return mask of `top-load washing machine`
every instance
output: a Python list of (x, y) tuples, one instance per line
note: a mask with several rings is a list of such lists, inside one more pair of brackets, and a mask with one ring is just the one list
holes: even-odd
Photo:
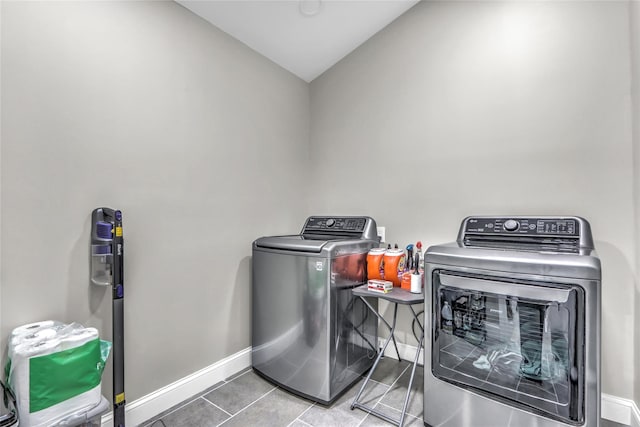
[[(330, 404), (372, 366), (377, 351), (377, 321), (360, 299), (353, 296), (352, 289), (366, 282), (366, 257), (369, 250), (379, 244), (375, 221), (368, 217), (336, 217), (314, 216), (308, 218), (299, 234), (258, 238), (253, 244), (252, 273), (252, 366), (255, 371), (269, 380), (296, 394), (324, 404)], [(378, 304), (375, 298), (370, 304)]]
[(426, 292), (425, 301), (424, 422), (428, 426), (449, 427), (598, 426), (600, 418), (600, 325), (601, 265), (595, 251), (589, 223), (581, 217), (483, 217), (468, 217), (462, 222), (457, 242), (429, 247), (425, 255)]

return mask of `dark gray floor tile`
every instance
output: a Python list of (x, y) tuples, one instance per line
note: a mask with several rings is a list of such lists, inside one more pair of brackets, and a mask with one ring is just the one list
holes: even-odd
[(144, 422), (139, 425), (146, 427), (156, 427), (161, 426), (161, 423), (156, 423), (157, 420), (160, 419), (177, 408), (179, 408), (193, 401), (207, 393), (221, 386), (225, 382), (219, 382), (203, 391), (176, 405), (166, 410)]
[(249, 371), (252, 371), (252, 367), (248, 367), (236, 373), (225, 379), (226, 382), (229, 382), (242, 375)]
[[(338, 426), (343, 427), (358, 426), (368, 413), (358, 408), (351, 410), (350, 407), (361, 385), (362, 382), (358, 383), (330, 407), (326, 407), (321, 405), (315, 405), (302, 415), (299, 419), (308, 424), (314, 427), (333, 427)], [(374, 406), (390, 387), (371, 380), (358, 401), (367, 406)]]
[[(229, 383), (220, 383), (140, 425), (147, 427), (205, 427), (223, 425), (227, 427), (253, 425), (259, 425), (299, 427), (344, 427), (357, 426), (368, 427), (389, 426), (387, 422), (357, 407), (351, 411), (350, 407), (364, 380), (362, 379), (342, 395), (334, 404), (327, 406), (313, 403), (276, 387), (258, 376), (249, 369), (234, 375)], [(383, 358), (360, 399), (360, 403), (371, 407), (395, 419), (399, 420), (407, 389), (411, 366), (407, 361), (399, 362), (391, 358)], [(412, 391), (405, 421), (406, 426), (422, 426), (423, 400), (423, 367), (418, 365), (412, 387)], [(603, 418), (601, 427), (629, 427)], [(229, 408), (222, 410), (208, 401), (205, 396), (221, 406)]]
[[(420, 418), (422, 417), (424, 404), (423, 399), (424, 380), (423, 377), (423, 368), (417, 366), (412, 386), (412, 390), (409, 398), (409, 402), (407, 408), (407, 413)], [(381, 402), (388, 406), (401, 411), (404, 405), (411, 372), (411, 368), (408, 368), (393, 387), (384, 397)]]
[(211, 392), (204, 395), (203, 397), (214, 404), (233, 415), (275, 388), (275, 386), (260, 377), (252, 371), (250, 371), (233, 379), (233, 380)]
[[(359, 391), (363, 383), (364, 379), (360, 379), (351, 387), (347, 390), (331, 405), (327, 407), (326, 405), (317, 405), (322, 408), (331, 409), (346, 404), (350, 405), (356, 395)], [(375, 382), (370, 381), (371, 384), (375, 384)], [(372, 388), (372, 385), (367, 386)]]
[[(363, 427), (377, 427), (390, 426), (391, 424), (384, 420), (369, 413), (360, 426)], [(378, 404), (375, 409), (380, 412), (394, 419), (399, 421), (401, 413), (400, 411), (382, 404)], [(409, 414), (406, 414), (404, 419), (403, 426), (412, 427), (420, 427), (424, 426), (422, 417), (415, 417)]]
[(372, 375), (371, 379), (390, 386), (411, 364), (405, 360), (399, 361), (391, 357), (385, 356), (380, 361)]
[(203, 391), (197, 395), (196, 396), (196, 397), (200, 397), (218, 388), (224, 384), (225, 382), (223, 381), (221, 381)]
[[(346, 404), (350, 407), (355, 397), (359, 393), (365, 378), (361, 378), (342, 394), (333, 404), (328, 407), (325, 405), (318, 405), (323, 408), (332, 409)], [(360, 402), (364, 401), (368, 404), (375, 400), (379, 400), (384, 393), (384, 391), (380, 393), (380, 390), (388, 390), (389, 387), (385, 384), (381, 384), (371, 379), (360, 398)]]
[(359, 425), (366, 415), (366, 412), (363, 412), (358, 409), (351, 410), (347, 404), (330, 409), (323, 408), (316, 405), (303, 414), (300, 418), (304, 423), (314, 427), (333, 427), (337, 426), (346, 427), (354, 427)]
[(280, 389), (276, 389), (232, 417), (221, 425), (225, 427), (231, 427), (236, 426), (241, 427), (250, 426), (267, 425), (276, 427), (281, 426), (285, 427), (295, 420), (310, 407), (313, 405), (311, 402), (297, 397)]
[(198, 398), (192, 402), (168, 414), (161, 418), (162, 423), (158, 422), (151, 424), (154, 427), (159, 427), (164, 425), (166, 427), (214, 427), (230, 417), (229, 415), (202, 398)]

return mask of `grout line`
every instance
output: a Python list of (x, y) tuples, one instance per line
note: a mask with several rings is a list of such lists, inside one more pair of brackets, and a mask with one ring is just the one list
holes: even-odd
[(245, 367), (245, 371), (240, 373), (236, 373), (235, 375), (230, 377), (228, 379), (222, 380), (226, 383), (229, 383), (241, 377), (250, 372), (253, 372), (252, 368), (250, 367), (246, 368)]
[(223, 380), (224, 383), (230, 383), (239, 378), (250, 372), (252, 372), (252, 369), (248, 369), (243, 372), (237, 373), (233, 376), (226, 378), (228, 379)]
[[(389, 405), (382, 403), (380, 403), (380, 405), (384, 406), (396, 412), (401, 413), (401, 408), (400, 410)], [(417, 419), (421, 419), (422, 418), (411, 414), (408, 412), (406, 412), (405, 415), (405, 420), (406, 422), (406, 418), (409, 417)]]
[(217, 386), (213, 386), (204, 390), (205, 391), (200, 392), (193, 396), (194, 398), (201, 397), (214, 391), (229, 383), (224, 380), (222, 380)]
[[(163, 414), (163, 415), (148, 423), (144, 426), (150, 427), (167, 416), (174, 413), (199, 399), (203, 399), (204, 401), (218, 409), (229, 416), (221, 424), (225, 423), (239, 414), (245, 411), (254, 404), (279, 388), (276, 386), (238, 411), (234, 414), (230, 413), (205, 397), (205, 395), (217, 390), (248, 373), (252, 372), (251, 368), (227, 380), (222, 380), (218, 386), (208, 389), (192, 397), (191, 399), (185, 400), (183, 404), (175, 407), (170, 411)], [(401, 371), (393, 382), (389, 385), (373, 379), (368, 380), (371, 383), (388, 387), (381, 397), (377, 399), (372, 407), (375, 408), (379, 404), (398, 412), (401, 411), (381, 402), (389, 393), (412, 365), (409, 362), (408, 365)], [(300, 422), (306, 426), (313, 427), (312, 425), (299, 418), (318, 404), (313, 401), (310, 406), (303, 411), (300, 415), (289, 424), (289, 426), (296, 421)], [(359, 422), (358, 426), (361, 426), (370, 415), (370, 411), (365, 411), (366, 413), (363, 419)], [(408, 413), (411, 418), (419, 418)]]
[[(387, 390), (383, 394), (375, 403), (371, 408), (374, 409), (380, 404), (386, 406), (382, 403), (382, 399), (392, 390), (394, 386), (399, 380), (402, 376), (413, 364), (409, 364), (408, 366), (404, 368), (394, 381), (388, 386)], [(364, 411), (368, 414), (359, 422), (358, 426), (361, 426), (364, 421), (370, 416), (371, 412), (369, 411)], [(379, 384), (386, 385), (386, 384), (378, 382)], [(375, 380), (369, 380), (376, 382)]]
[[(203, 393), (200, 397), (204, 399), (208, 403), (219, 409), (226, 414), (230, 416), (227, 420), (233, 417), (235, 414), (232, 414), (205, 397), (205, 395), (220, 388), (225, 385), (229, 384), (233, 381), (252, 371), (253, 370), (249, 369), (244, 372), (234, 377), (232, 377), (227, 381), (226, 381), (218, 387), (206, 393)], [(270, 390), (262, 396), (243, 408), (239, 410), (236, 414), (245, 410), (246, 408), (259, 400), (263, 397), (270, 393), (278, 387), (275, 387), (271, 390)]]
[(295, 419), (298, 420), (308, 425), (309, 425), (308, 423), (304, 422), (305, 421), (298, 419), (301, 417), (312, 408), (316, 406), (316, 402), (312, 402), (312, 404)]
[(391, 384), (387, 390), (383, 395), (376, 403), (374, 406), (374, 409), (377, 404), (381, 402), (381, 401), (393, 388), (402, 376), (412, 365), (410, 363), (398, 376), (395, 381)]
[[(401, 410), (398, 409), (384, 403), (380, 402), (379, 404), (395, 412), (401, 413)], [(412, 418), (417, 419), (421, 421), (421, 417), (415, 416), (411, 414), (408, 412), (406, 412), (405, 415), (404, 423), (406, 424), (407, 418)], [(367, 412), (367, 414), (363, 420), (357, 425), (360, 426), (364, 423), (367, 418), (371, 417), (375, 417), (377, 419), (381, 419), (370, 413), (372, 412)]]
[(249, 404), (244, 407), (227, 419), (218, 425), (225, 423), (244, 411), (249, 407), (273, 392), (279, 388), (275, 387), (273, 389), (267, 392), (263, 395)]
[(231, 417), (234, 415), (230, 413), (221, 407), (214, 403), (209, 400), (203, 396), (202, 395), (202, 399), (206, 402), (210, 404), (223, 412)]
[(192, 403), (201, 398), (203, 397), (201, 396), (196, 396), (191, 399), (186, 401), (182, 404), (178, 406), (173, 407), (173, 409), (168, 412), (165, 413), (160, 417), (154, 420), (147, 424), (147, 426), (155, 424), (156, 422), (177, 411)]
[(178, 406), (174, 407), (170, 412), (165, 413), (160, 417), (149, 423), (147, 426), (151, 425), (167, 416), (192, 403), (199, 399), (201, 399), (219, 409), (230, 417), (234, 415), (207, 399), (205, 395), (210, 393), (228, 384), (232, 381), (242, 376), (251, 371), (252, 370), (248, 370), (228, 380), (222, 380), (218, 386), (213, 388), (208, 389), (193, 396), (188, 400)]
[[(371, 412), (369, 411), (365, 411), (366, 413), (364, 417), (357, 425), (357, 427), (360, 427), (365, 421), (370, 415), (371, 417)], [(358, 409), (362, 410), (361, 408), (356, 408), (354, 409)]]
[(314, 427), (312, 425), (300, 419), (301, 416), (303, 415), (316, 404), (314, 403), (295, 419), (290, 423), (286, 426), (288, 427), (292, 425), (296, 421), (310, 427)]

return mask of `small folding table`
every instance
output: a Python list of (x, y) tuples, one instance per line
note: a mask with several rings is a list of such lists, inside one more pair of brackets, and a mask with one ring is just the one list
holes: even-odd
[[(395, 425), (402, 427), (406, 412), (417, 365), (424, 338), (424, 328), (412, 306), (416, 304), (420, 304), (424, 302), (424, 297), (423, 293), (413, 293), (398, 287), (394, 287), (392, 291), (388, 293), (381, 293), (367, 290), (369, 289), (366, 284), (353, 289), (353, 294), (361, 299), (366, 305), (389, 329), (389, 336), (386, 340), (373, 365), (354, 400), (350, 409), (359, 408), (368, 412)], [(396, 327), (398, 304), (400, 304), (408, 306), (420, 328), (421, 334), (418, 347), (413, 364), (406, 396), (399, 421), (373, 408), (360, 403), (359, 399), (383, 355), (389, 343), (393, 340), (399, 362), (401, 360), (395, 339), (394, 332)], [(391, 326), (384, 318), (367, 300), (368, 297), (387, 301), (394, 304), (394, 309), (393, 320)]]

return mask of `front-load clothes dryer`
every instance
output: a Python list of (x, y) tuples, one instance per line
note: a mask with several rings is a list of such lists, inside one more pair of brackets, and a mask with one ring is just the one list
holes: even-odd
[[(366, 282), (366, 258), (368, 251), (379, 243), (375, 221), (368, 217), (336, 217), (314, 216), (308, 218), (299, 234), (258, 238), (252, 245), (252, 365), (255, 372), (291, 392), (323, 404), (330, 404), (357, 380), (371, 367), (377, 352), (377, 320), (360, 299), (353, 296), (352, 289)], [(371, 304), (377, 305), (377, 299), (372, 299)]]
[(598, 427), (600, 418), (600, 320), (601, 264), (595, 251), (589, 223), (581, 217), (520, 216), (474, 217), (463, 220), (456, 243), (431, 246), (425, 253), (426, 291), (425, 298), (424, 424), (433, 427), (517, 427), (526, 426), (549, 427)]

